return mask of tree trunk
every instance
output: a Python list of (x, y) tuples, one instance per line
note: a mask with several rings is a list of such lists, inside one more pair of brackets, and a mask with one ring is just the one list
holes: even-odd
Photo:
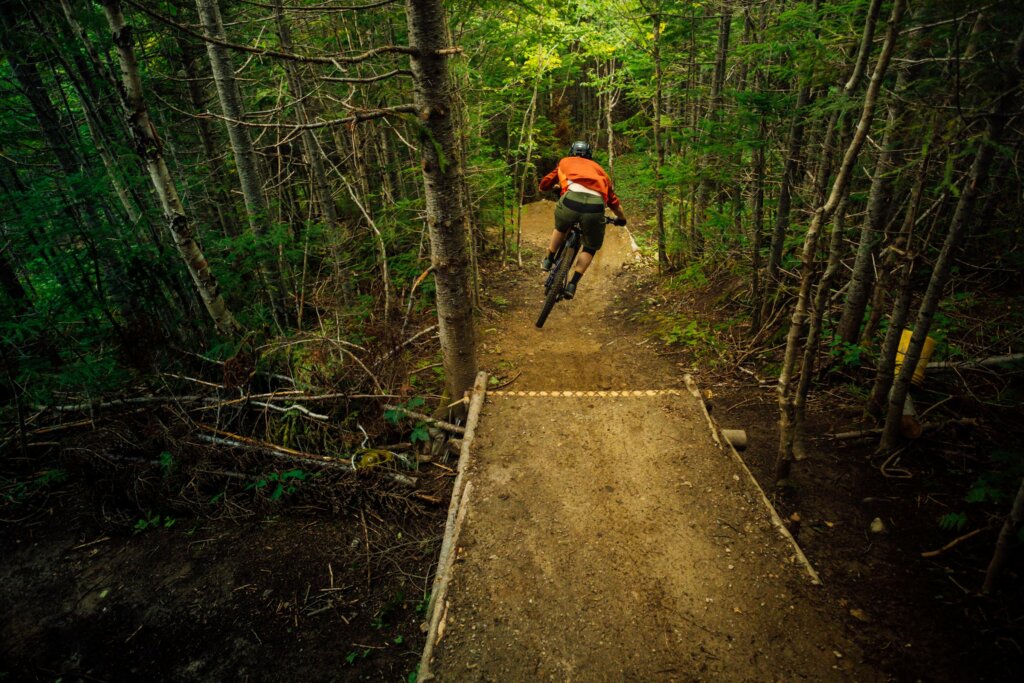
[(924, 343), (931, 329), (932, 322), (952, 267), (955, 254), (971, 219), (978, 194), (987, 177), (991, 162), (1015, 100), (1014, 80), (1019, 80), (1024, 60), (1024, 31), (1022, 31), (1015, 44), (1013, 57), (1005, 78), (1007, 82), (994, 110), (988, 117), (986, 131), (981, 140), (964, 186), (961, 192), (944, 244), (934, 265), (931, 277), (917, 316), (912, 337), (906, 350), (900, 372), (894, 383), (889, 399), (888, 411), (880, 446), (880, 451), (890, 451), (897, 446), (902, 408)]
[[(658, 262), (659, 272), (664, 272), (670, 265), (668, 261), (664, 220), (664, 189), (662, 185), (662, 176), (664, 161), (664, 150), (661, 127), (663, 86), (662, 79), (662, 68), (660, 46), (661, 26), (661, 13), (655, 12), (651, 17), (653, 25), (653, 58), (655, 69), (655, 92), (653, 106), (654, 111), (653, 132), (655, 151), (655, 166), (654, 170), (656, 219), (656, 230), (658, 245)], [(657, 6), (660, 10), (660, 1)]]
[[(267, 207), (262, 191), (262, 183), (258, 169), (255, 153), (248, 128), (242, 124), (245, 114), (232, 60), (226, 48), (213, 42), (207, 42), (206, 47), (223, 115), (227, 119), (226, 124), (235, 162), (236, 172), (243, 195), (250, 227), (255, 235), (266, 234), (268, 216)], [(218, 0), (196, 0), (197, 11), (206, 36), (222, 41), (226, 40)]]
[(1022, 479), (1013, 503), (1010, 513), (1002, 525), (993, 555), (987, 569), (982, 589), (983, 594), (990, 594), (1001, 571), (1011, 547), (1024, 518), (1024, 479)]
[[(343, 237), (337, 234), (339, 225), (336, 207), (333, 197), (333, 193), (327, 180), (322, 151), (312, 130), (305, 128), (302, 132), (302, 142), (309, 169), (310, 183), (316, 194), (324, 220), (329, 229), (332, 237)], [(285, 61), (284, 66), (299, 123), (306, 124), (310, 121), (305, 103), (305, 91), (296, 64), (290, 61)], [(293, 52), (290, 27), (284, 16), (281, 0), (275, 0), (274, 5), (275, 18), (281, 47), (286, 52)]]
[(126, 113), (132, 130), (136, 152), (145, 160), (153, 184), (162, 206), (172, 240), (190, 273), (206, 308), (218, 330), (226, 334), (239, 333), (240, 327), (220, 294), (219, 285), (195, 239), (174, 183), (163, 157), (162, 146), (152, 123), (144, 100), (138, 65), (135, 58), (131, 28), (125, 24), (119, 0), (101, 0), (104, 8), (121, 64), (126, 100), (130, 108)]
[(889, 20), (886, 37), (864, 98), (861, 114), (852, 139), (847, 149), (828, 198), (814, 213), (803, 244), (801, 286), (791, 319), (778, 387), (780, 414), (780, 445), (775, 469), (776, 481), (780, 482), (788, 478), (796, 441), (797, 407), (792, 385), (792, 376), (800, 339), (807, 317), (807, 305), (815, 268), (815, 254), (818, 236), (822, 224), (829, 220), (845, 195), (853, 167), (870, 129), (876, 102), (893, 50), (906, 0), (895, 0)]
[(759, 129), (758, 142), (754, 152), (754, 165), (755, 181), (752, 212), (752, 302), (751, 333), (756, 334), (762, 327), (762, 312), (764, 289), (761, 283), (761, 253), (763, 245), (764, 229), (764, 196), (767, 134), (765, 113), (759, 116)]
[[(732, 16), (730, 7), (724, 5), (719, 22), (718, 42), (716, 50), (715, 69), (712, 81), (708, 111), (706, 119), (709, 139), (704, 141), (714, 149), (717, 136), (717, 127), (720, 111), (723, 105), (722, 96), (724, 85)], [(702, 171), (697, 193), (696, 219), (702, 224), (697, 227), (698, 234), (704, 235), (703, 225), (706, 221), (708, 208), (712, 195), (718, 192), (718, 183), (709, 176), (717, 174), (717, 167), (721, 161), (720, 156), (715, 152), (709, 152), (701, 163)]]
[[(235, 205), (228, 192), (227, 175), (210, 121), (207, 117), (197, 116), (195, 122), (201, 144), (209, 166), (210, 180), (212, 180), (211, 207), (224, 234), (228, 236), (236, 236), (240, 233), (238, 217)], [(184, 37), (179, 36), (177, 41), (181, 56), (182, 65), (187, 79), (187, 90), (193, 110), (200, 113), (207, 109), (207, 100), (201, 82), (200, 72), (197, 66), (199, 54), (197, 48)]]
[(456, 134), (451, 117), (452, 99), (446, 56), (438, 52), (447, 47), (446, 18), (441, 0), (406, 0), (410, 45), (415, 51), (411, 57), (416, 105), (419, 109), (419, 136), (423, 165), (426, 211), (435, 281), (440, 336), (448, 394), (457, 400), (473, 386), (477, 370), (474, 322), (472, 312), (465, 215), (460, 189), (462, 169), (458, 161)]
[(879, 154), (874, 168), (865, 217), (863, 221), (856, 256), (842, 313), (837, 329), (837, 337), (847, 344), (854, 344), (858, 341), (864, 314), (875, 278), (877, 256), (883, 228), (889, 217), (892, 180), (891, 175), (897, 153), (898, 137), (896, 129), (899, 120), (894, 107), (890, 108), (888, 124), (882, 140), (882, 150)]
[(775, 218), (763, 285), (765, 291), (761, 298), (763, 309), (758, 317), (762, 321), (766, 318), (774, 296), (780, 284), (780, 271), (785, 241), (789, 226), (793, 187), (797, 180), (797, 169), (804, 138), (804, 119), (807, 106), (810, 101), (810, 85), (805, 83), (801, 86), (797, 97), (790, 129), (789, 138), (777, 203)]

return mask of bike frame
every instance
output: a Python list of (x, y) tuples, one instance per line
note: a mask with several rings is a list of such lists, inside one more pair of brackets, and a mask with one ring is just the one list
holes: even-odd
[[(565, 282), (555, 283), (555, 279), (560, 269), (559, 267), (567, 249), (572, 248), (572, 261), (574, 262), (579, 252), (579, 248), (582, 241), (582, 233), (579, 221), (575, 222), (567, 232), (566, 238), (556, 252), (553, 260), (553, 264), (545, 283), (545, 294), (549, 291), (552, 286), (558, 285), (559, 289), (557, 300), (562, 300), (562, 294), (561, 290), (565, 287)], [(565, 272), (569, 273), (572, 269), (572, 263), (570, 263), (570, 268)]]

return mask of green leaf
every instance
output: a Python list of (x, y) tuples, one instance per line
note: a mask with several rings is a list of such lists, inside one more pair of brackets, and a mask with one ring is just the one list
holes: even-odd
[(942, 516), (939, 520), (939, 525), (943, 530), (950, 531), (960, 531), (966, 526), (968, 521), (966, 513), (960, 512), (953, 512)]
[(413, 443), (429, 441), (429, 433), (425, 424), (420, 422), (413, 430), (410, 436), (410, 441)]

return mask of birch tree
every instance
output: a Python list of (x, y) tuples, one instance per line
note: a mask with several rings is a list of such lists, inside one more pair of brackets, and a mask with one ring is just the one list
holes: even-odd
[(240, 327), (223, 299), (218, 282), (196, 240), (193, 229), (178, 195), (175, 184), (163, 156), (163, 148), (149, 114), (145, 101), (138, 63), (135, 56), (132, 29), (126, 23), (118, 0), (101, 0), (117, 51), (122, 72), (125, 100), (129, 108), (125, 113), (129, 120), (136, 153), (145, 161), (153, 186), (160, 201), (169, 234), (188, 270), (207, 311), (218, 330), (227, 335), (240, 332)]

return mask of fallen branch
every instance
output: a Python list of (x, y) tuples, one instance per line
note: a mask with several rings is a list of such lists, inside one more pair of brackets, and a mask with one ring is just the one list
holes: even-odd
[(387, 360), (419, 338), (438, 329), (438, 325), (433, 325), (422, 330), (398, 345), (384, 355), (377, 359), (376, 364), (379, 364)]
[(960, 536), (954, 539), (939, 549), (933, 551), (921, 552), (921, 558), (931, 558), (936, 557), (951, 549), (962, 542), (967, 540), (987, 530), (987, 527), (982, 527)]
[(293, 410), (297, 411), (313, 419), (324, 421), (329, 419), (329, 416), (312, 412), (304, 407), (294, 403), (290, 406), (278, 406), (270, 403), (258, 401), (252, 401), (251, 405), (267, 408), (267, 409), (283, 413), (287, 413)]
[[(351, 465), (335, 457), (303, 452), (220, 430), (206, 424), (197, 424), (200, 428), (214, 435), (201, 434), (197, 435), (200, 439), (209, 443), (260, 452), (278, 458), (305, 463), (329, 469), (343, 470), (349, 473), (355, 471)], [(405, 486), (414, 487), (417, 482), (416, 478), (394, 472), (380, 471), (381, 476)]]
[(216, 399), (195, 395), (187, 395), (185, 396), (146, 396), (123, 399), (117, 399), (108, 401), (94, 400), (81, 403), (52, 406), (38, 405), (34, 407), (38, 410), (50, 410), (58, 412), (76, 412), (97, 410), (110, 408), (134, 406), (146, 404), (171, 402), (178, 403), (185, 403), (201, 401), (212, 401)]
[(466, 432), (466, 428), (441, 420), (434, 418), (419, 412), (412, 411), (400, 406), (387, 404), (383, 407), (387, 410), (401, 412), (408, 416), (422, 421), (444, 430), (454, 433), (463, 434)]
[[(956, 418), (942, 422), (926, 422), (921, 425), (922, 432), (935, 431), (948, 426), (979, 426), (980, 422), (978, 418)], [(830, 438), (838, 440), (853, 440), (861, 438), (877, 437), (883, 433), (883, 428), (870, 428), (868, 429), (856, 430), (832, 434), (825, 434)]]
[(940, 361), (928, 363), (927, 369), (931, 370), (936, 369), (959, 369), (982, 368), (1018, 363), (1024, 361), (1024, 353), (1018, 353), (979, 359), (975, 359), (963, 361)]

